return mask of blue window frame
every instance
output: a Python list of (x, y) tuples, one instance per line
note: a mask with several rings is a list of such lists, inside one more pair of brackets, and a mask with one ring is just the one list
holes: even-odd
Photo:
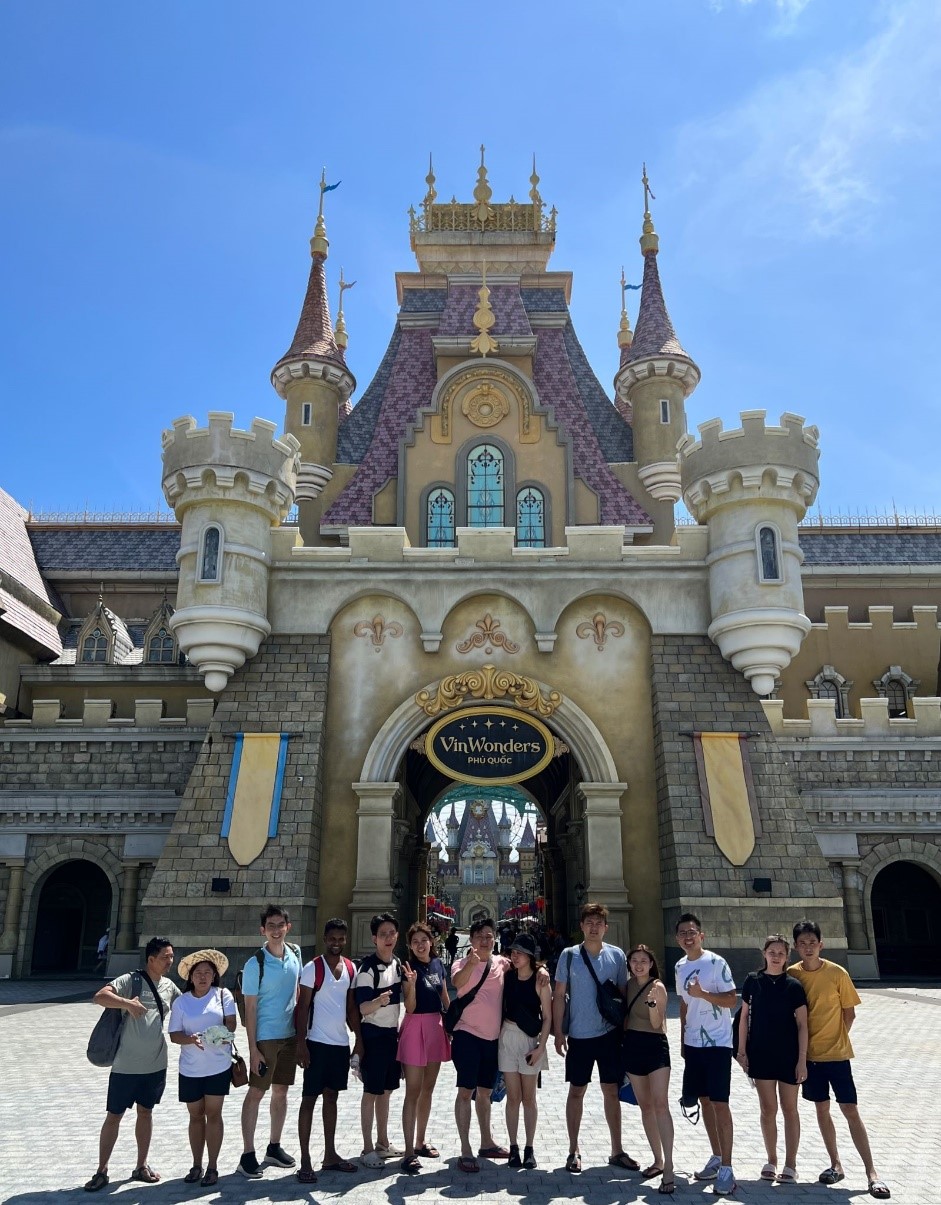
[(451, 548), (455, 546), (455, 494), (449, 489), (440, 487), (432, 490), (427, 497), (426, 510), (427, 546), (433, 548)]
[(518, 547), (542, 548), (546, 547), (545, 503), (544, 496), (541, 490), (535, 487), (528, 486), (518, 491), (516, 499), (516, 542)]
[(503, 454), (498, 447), (491, 444), (483, 444), (473, 448), (469, 454), (467, 464), (467, 525), (471, 527), (502, 527), (504, 523), (504, 463)]

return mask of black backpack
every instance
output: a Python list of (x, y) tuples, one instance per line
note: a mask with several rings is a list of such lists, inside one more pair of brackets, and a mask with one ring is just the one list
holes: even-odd
[[(98, 1067), (109, 1067), (113, 1065), (120, 1046), (126, 1014), (125, 1010), (118, 1008), (105, 1008), (92, 1030), (87, 1046), (86, 1053), (89, 1062)], [(143, 980), (140, 972), (136, 971), (132, 973), (131, 998), (139, 997)]]
[[(235, 985), (232, 992), (240, 1022), (245, 1027), (245, 1008), (243, 988), (243, 970), (236, 974)], [(255, 953), (259, 969), (259, 991), (264, 977), (265, 969), (264, 947), (260, 947)], [(299, 965), (303, 968), (303, 961), (300, 947), (285, 941), (286, 948), (291, 950), (297, 958)]]

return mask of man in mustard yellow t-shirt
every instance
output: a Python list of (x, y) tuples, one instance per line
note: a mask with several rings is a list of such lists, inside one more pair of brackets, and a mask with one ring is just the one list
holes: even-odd
[(834, 1185), (845, 1178), (837, 1147), (835, 1127), (830, 1114), (830, 1087), (847, 1122), (853, 1142), (864, 1163), (870, 1195), (878, 1199), (889, 1199), (890, 1191), (875, 1169), (867, 1133), (857, 1107), (857, 1096), (850, 1060), (854, 1057), (849, 1032), (855, 1018), (855, 1007), (861, 1002), (850, 976), (844, 968), (819, 956), (823, 946), (820, 927), (814, 922), (804, 919), (793, 928), (794, 945), (802, 960), (787, 971), (803, 985), (807, 999), (808, 1022), (807, 1078), (802, 1089), (803, 1098), (815, 1103), (818, 1124), (831, 1164), (819, 1177), (819, 1183)]

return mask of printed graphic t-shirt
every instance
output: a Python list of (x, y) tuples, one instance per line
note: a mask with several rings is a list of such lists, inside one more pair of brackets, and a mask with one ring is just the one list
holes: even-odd
[(808, 1060), (817, 1062), (840, 1061), (854, 1058), (854, 1053), (843, 1017), (843, 1009), (854, 1008), (861, 1002), (851, 978), (846, 970), (837, 964), (822, 959), (820, 968), (814, 971), (806, 971), (799, 962), (788, 969), (788, 973), (801, 983), (806, 994), (808, 1009)]
[(402, 996), (400, 963), (395, 957), (391, 963), (382, 962), (375, 953), (365, 958), (360, 965), (354, 984), (356, 1005), (359, 1007), (374, 1000), (388, 989), (391, 993), (390, 1002), (367, 1016), (362, 1016), (362, 1024), (368, 1024), (383, 1028), (396, 1029), (399, 1022)]
[(697, 979), (702, 989), (712, 994), (720, 994), (735, 990), (735, 984), (728, 963), (719, 955), (703, 948), (699, 958), (692, 960), (685, 956), (676, 963), (676, 990), (687, 1008), (684, 1041), (688, 1047), (732, 1047), (731, 1009), (718, 1007), (704, 1000), (689, 995), (687, 989), (690, 983)]

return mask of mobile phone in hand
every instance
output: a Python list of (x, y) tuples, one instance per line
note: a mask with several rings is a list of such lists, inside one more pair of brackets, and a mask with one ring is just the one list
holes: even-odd
[(267, 1064), (263, 1061), (259, 1064), (258, 1071), (258, 1075), (262, 1077), (266, 1076), (267, 1072)]

